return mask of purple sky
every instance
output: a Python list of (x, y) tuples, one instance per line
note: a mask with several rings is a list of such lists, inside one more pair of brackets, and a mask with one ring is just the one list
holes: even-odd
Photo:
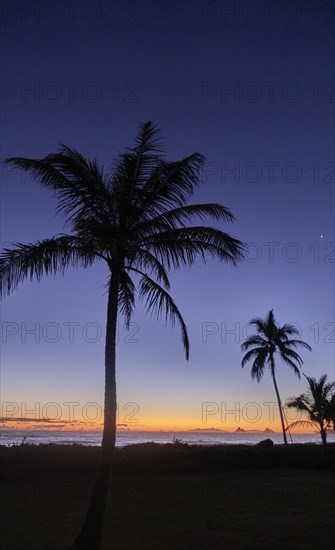
[[(3, 1), (2, 58), (2, 128), (1, 159), (11, 156), (41, 157), (54, 151), (63, 142), (108, 166), (126, 146), (131, 146), (140, 122), (153, 119), (160, 125), (168, 159), (175, 160), (197, 151), (208, 157), (196, 200), (200, 202), (220, 202), (231, 208), (236, 218), (235, 225), (224, 224), (220, 227), (249, 244), (248, 256), (238, 269), (213, 261), (171, 275), (172, 293), (188, 325), (191, 343), (190, 363), (185, 362), (178, 332), (145, 315), (140, 302), (133, 319), (132, 333), (125, 332), (120, 321), (118, 356), (118, 389), (120, 409), (128, 402), (138, 403), (137, 426), (150, 424), (202, 426), (202, 402), (226, 403), (227, 408), (274, 401), (274, 392), (269, 374), (258, 384), (250, 379), (250, 366), (242, 370), (240, 344), (245, 336), (246, 324), (253, 316), (264, 316), (272, 307), (279, 323), (297, 322), (303, 338), (314, 348), (312, 353), (302, 351), (305, 373), (317, 377), (326, 372), (334, 380), (334, 37), (334, 24), (328, 3), (299, 3), (187, 1), (85, 2)], [(64, 277), (46, 278), (39, 284), (27, 282), (2, 304), (2, 401), (28, 404), (78, 402), (80, 411), (88, 401), (102, 404), (106, 269), (99, 265), (87, 271), (69, 271)], [(55, 216), (56, 202), (50, 193), (16, 170), (2, 165), (1, 188), (1, 242), (33, 241), (64, 231), (63, 219)], [(278, 381), (283, 399), (306, 389), (286, 366), (278, 364)], [(206, 424), (226, 428), (216, 414)], [(264, 407), (261, 422), (270, 426)], [(36, 335), (26, 333), (35, 326)]]

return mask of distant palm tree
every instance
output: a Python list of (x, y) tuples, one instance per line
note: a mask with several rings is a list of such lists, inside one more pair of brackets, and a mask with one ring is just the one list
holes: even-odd
[(293, 371), (300, 378), (300, 367), (303, 363), (302, 359), (293, 348), (300, 346), (311, 351), (311, 347), (306, 342), (296, 339), (290, 339), (291, 336), (299, 335), (298, 330), (291, 324), (286, 324), (281, 327), (277, 326), (272, 309), (270, 310), (265, 319), (257, 318), (252, 319), (248, 324), (256, 327), (257, 334), (248, 337), (241, 346), (241, 351), (247, 351), (242, 360), (242, 369), (248, 361), (253, 360), (251, 375), (252, 379), (256, 378), (257, 382), (260, 382), (268, 366), (272, 377), (278, 404), (282, 428), (284, 443), (287, 444), (287, 440), (283, 409), (276, 379), (275, 372), (276, 368), (275, 359), (275, 354), (278, 353), (281, 358)]
[(234, 217), (229, 209), (219, 204), (187, 204), (194, 192), (205, 158), (197, 153), (176, 162), (169, 162), (163, 159), (158, 137), (158, 128), (151, 121), (141, 125), (134, 147), (121, 154), (110, 171), (104, 171), (97, 162), (88, 160), (80, 153), (64, 145), (57, 152), (39, 160), (23, 158), (11, 158), (6, 162), (29, 172), (41, 181), (42, 186), (53, 190), (58, 199), (58, 210), (66, 216), (70, 234), (63, 234), (31, 244), (18, 243), (14, 248), (5, 249), (0, 261), (1, 293), (8, 294), (26, 279), (39, 279), (44, 275), (62, 273), (69, 267), (89, 267), (96, 261), (105, 261), (109, 275), (105, 354), (105, 379), (104, 424), (100, 463), (86, 518), (73, 548), (95, 550), (100, 548), (102, 526), (111, 474), (116, 435), (116, 336), (118, 313), (122, 315), (128, 328), (134, 307), (136, 288), (148, 311), (153, 311), (160, 317), (164, 312), (166, 318), (180, 325), (183, 345), (187, 360), (189, 356), (189, 340), (186, 325), (179, 310), (168, 292), (170, 286), (167, 269), (193, 265), (199, 255), (205, 262), (208, 255), (234, 265), (242, 258), (243, 246), (241, 242), (216, 228), (190, 224), (196, 219), (203, 221), (207, 218), (232, 222)]
[(308, 420), (298, 420), (289, 425), (289, 429), (299, 426), (307, 425), (316, 426), (321, 436), (323, 446), (326, 447), (327, 439), (327, 433), (326, 429), (332, 416), (329, 416), (331, 399), (334, 399), (332, 392), (335, 387), (335, 382), (328, 383), (326, 374), (322, 375), (318, 381), (314, 378), (304, 374), (309, 386), (308, 391), (297, 397), (292, 397), (287, 400), (286, 405), (291, 408), (294, 408), (307, 414)]
[[(331, 396), (327, 404), (326, 405), (325, 417), (327, 421), (329, 426), (333, 425), (334, 435), (335, 433), (335, 391)], [(335, 384), (334, 382), (334, 386), (333, 390), (335, 388)]]

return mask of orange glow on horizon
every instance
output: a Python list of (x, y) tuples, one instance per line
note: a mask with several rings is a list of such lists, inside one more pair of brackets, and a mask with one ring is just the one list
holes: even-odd
[[(274, 403), (270, 402), (263, 406), (258, 403), (251, 402), (241, 406), (239, 402), (226, 407), (224, 403), (206, 402), (181, 405), (177, 403), (174, 410), (172, 406), (148, 405), (144, 403), (140, 407), (134, 402), (127, 402), (125, 407), (119, 406), (117, 413), (117, 424), (118, 430), (161, 432), (180, 432), (192, 430), (219, 430), (223, 432), (232, 433), (236, 432), (238, 428), (247, 432), (265, 432), (270, 436), (271, 432), (281, 434), (281, 429), (278, 408)], [(37, 403), (33, 404), (8, 402), (3, 404), (0, 419), (0, 428), (28, 431), (35, 430), (86, 431), (101, 431), (103, 427), (103, 407), (98, 403), (90, 402), (80, 407), (78, 403), (56, 403), (52, 402), (44, 404)], [(290, 432), (294, 435), (299, 433), (306, 434), (317, 433), (317, 428), (301, 425)], [(303, 419), (302, 415), (288, 409), (286, 416), (288, 423)]]
[[(202, 423), (188, 422), (184, 419), (174, 418), (170, 417), (168, 422), (164, 419), (153, 419), (149, 417), (146, 422), (140, 423), (130, 423), (126, 425), (121, 425), (117, 427), (118, 431), (182, 432), (198, 429), (204, 431), (220, 430), (223, 432), (233, 433), (239, 428), (247, 432), (258, 431), (262, 432), (268, 428), (275, 433), (281, 433), (281, 427), (279, 422), (268, 423), (264, 422), (253, 424), (245, 422), (235, 423), (228, 423), (212, 422)], [(36, 421), (35, 419), (18, 420), (14, 418), (0, 422), (0, 428), (4, 429), (26, 431), (38, 430), (49, 431), (101, 431), (104, 425), (100, 422), (93, 423), (91, 422), (77, 421), (69, 422), (60, 420), (53, 422)], [(292, 435), (297, 434), (311, 434), (317, 432), (316, 428), (302, 426), (291, 431)]]

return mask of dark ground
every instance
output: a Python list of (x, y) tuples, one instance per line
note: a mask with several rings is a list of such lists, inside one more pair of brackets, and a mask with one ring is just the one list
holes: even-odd
[[(116, 472), (113, 478), (113, 488), (107, 513), (103, 550), (175, 550), (194, 549), (261, 550), (333, 548), (335, 537), (335, 446), (329, 448), (328, 456), (324, 456), (321, 447), (316, 445), (265, 448), (254, 446), (203, 448), (173, 445), (143, 444), (118, 450)], [(1, 549), (6, 550), (66, 550), (76, 534), (84, 515), (100, 449), (77, 446), (28, 446), (0, 447), (1, 478)]]

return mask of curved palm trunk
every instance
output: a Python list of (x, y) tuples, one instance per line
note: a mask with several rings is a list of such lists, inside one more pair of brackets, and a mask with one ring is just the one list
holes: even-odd
[(112, 470), (116, 436), (116, 414), (117, 410), (116, 385), (116, 343), (118, 300), (118, 276), (117, 272), (113, 272), (110, 280), (108, 301), (105, 350), (105, 391), (104, 414), (104, 425), (99, 467), (91, 496), (87, 513), (82, 527), (72, 547), (72, 550), (99, 550), (100, 548), (104, 517), (110, 485)]
[(276, 395), (278, 404), (281, 422), (283, 435), (284, 443), (286, 446), (288, 443), (286, 433), (285, 421), (284, 420), (283, 409), (281, 401), (277, 384), (275, 376), (274, 361), (273, 357), (270, 358), (271, 364), (271, 373), (274, 385)]

